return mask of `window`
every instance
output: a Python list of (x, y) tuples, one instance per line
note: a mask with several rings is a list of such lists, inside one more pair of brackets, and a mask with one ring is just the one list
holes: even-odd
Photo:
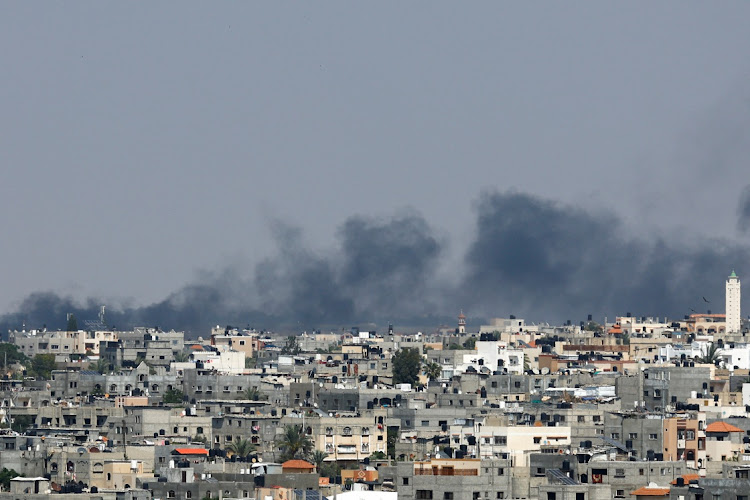
[(504, 474), (504, 468), (498, 468), (497, 471), (497, 475), (499, 476), (503, 476)]
[(408, 477), (404, 477), (402, 480), (402, 484), (405, 485), (409, 485), (409, 479)]
[(617, 489), (615, 493), (615, 498), (624, 498), (625, 496), (625, 491), (621, 489)]
[(345, 426), (342, 431), (342, 435), (347, 437), (352, 436), (352, 434), (351, 427), (347, 426)]
[(445, 492), (443, 496), (443, 499), (446, 500), (453, 500), (454, 498), (453, 492)]
[(433, 494), (432, 490), (416, 490), (416, 494), (415, 498), (418, 500), (432, 500), (433, 498)]
[(629, 433), (629, 439), (636, 439), (638, 438), (638, 434), (636, 433)]
[(504, 493), (505, 492), (497, 492), (496, 496), (497, 497), (495, 498), (500, 500), (505, 498)]
[(625, 476), (625, 470), (621, 468), (617, 468), (616, 470), (615, 468), (615, 477), (618, 478), (624, 478)]
[(534, 437), (533, 440), (534, 444), (540, 444), (541, 440), (541, 437)]
[(495, 436), (494, 439), (494, 444), (499, 445), (506, 445), (507, 443), (507, 436)]
[(427, 420), (422, 420), (421, 422), (421, 426), (425, 427), (429, 426), (429, 421)]
[(658, 438), (657, 434), (653, 433), (649, 434), (649, 439), (652, 440), (656, 440)]
[(577, 418), (577, 422), (580, 423), (584, 423), (585, 421), (585, 416), (581, 415), (580, 414)]
[(620, 438), (620, 434), (617, 432), (612, 432), (611, 434), (611, 438), (615, 440), (619, 440)]
[(326, 427), (325, 432), (326, 436), (332, 436), (333, 434), (333, 428), (331, 427)]
[(592, 418), (593, 422), (600, 422), (601, 420), (601, 416), (599, 415), (594, 415)]

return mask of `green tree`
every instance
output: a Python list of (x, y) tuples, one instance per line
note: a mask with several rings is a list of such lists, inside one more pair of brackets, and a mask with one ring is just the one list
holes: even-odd
[(469, 350), (471, 350), (475, 349), (476, 343), (476, 338), (474, 337), (469, 337), (463, 344), (463, 348)]
[(18, 347), (11, 343), (2, 342), (0, 345), (0, 361), (4, 362), (7, 358), (7, 364), (9, 365), (17, 362), (22, 363), (26, 363), (29, 358), (19, 351)]
[(35, 377), (46, 380), (50, 379), (52, 370), (56, 369), (55, 354), (36, 354), (31, 361), (31, 374)]
[(417, 348), (403, 348), (396, 352), (392, 359), (392, 375), (394, 384), (403, 384), (405, 383), (413, 385), (417, 383), (421, 366), (421, 357)]
[(179, 351), (174, 354), (174, 361), (179, 363), (186, 362), (189, 360), (189, 356), (187, 352), (183, 351)]
[(231, 443), (226, 449), (229, 452), (233, 455), (239, 458), (245, 458), (255, 451), (256, 447), (249, 439), (241, 438)]
[(183, 403), (184, 399), (184, 394), (181, 390), (175, 389), (170, 389), (165, 392), (163, 396), (162, 400), (164, 404), (179, 404)]
[(425, 375), (430, 380), (436, 380), (441, 377), (442, 371), (442, 367), (438, 363), (432, 362), (426, 362), (423, 366), (423, 371)]
[(320, 472), (325, 460), (328, 456), (328, 454), (320, 450), (314, 450), (310, 455), (309, 459), (316, 467), (316, 471)]
[(74, 315), (72, 313), (68, 316), (67, 325), (67, 331), (70, 332), (74, 332), (78, 331), (78, 328), (77, 321)]
[(21, 475), (12, 469), (3, 468), (0, 472), (0, 485), (4, 491), (9, 491), (10, 487), (10, 480)]
[(336, 462), (327, 462), (322, 465), (319, 472), (320, 477), (327, 477), (333, 479), (341, 474), (341, 469)]
[(261, 401), (269, 399), (267, 395), (261, 393), (257, 387), (253, 386), (254, 387), (248, 387), (244, 392), (244, 399), (251, 401)]
[(588, 331), (599, 332), (597, 333), (602, 333), (604, 329), (603, 326), (594, 321), (589, 321), (586, 325), (584, 329)]
[(106, 358), (100, 357), (94, 365), (93, 370), (101, 374), (106, 374), (110, 372), (111, 368), (110, 362)]
[(381, 451), (377, 451), (373, 453), (369, 457), (371, 461), (376, 460), (383, 460), (387, 459), (387, 455), (383, 452)]
[(32, 417), (25, 415), (19, 415), (17, 416), (13, 416), (12, 419), (11, 429), (21, 434), (25, 433), (28, 429), (32, 427), (33, 423)]
[(288, 336), (284, 345), (281, 350), (281, 354), (287, 354), (295, 355), (300, 353), (301, 349), (298, 343), (296, 336)]
[(303, 431), (302, 426), (292, 425), (286, 425), (280, 438), (278, 438), (276, 443), (282, 452), (281, 456), (283, 461), (306, 457), (311, 451), (313, 447), (312, 441)]
[(707, 348), (706, 353), (701, 357), (699, 361), (703, 363), (710, 364), (715, 364), (719, 358), (720, 353), (720, 349), (717, 344), (712, 342)]
[(390, 457), (395, 459), (396, 449), (396, 444), (398, 437), (398, 432), (397, 427), (388, 427), (387, 430), (386, 440), (387, 452)]

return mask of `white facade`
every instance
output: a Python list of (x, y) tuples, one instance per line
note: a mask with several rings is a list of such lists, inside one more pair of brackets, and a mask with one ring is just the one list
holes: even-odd
[(475, 345), (476, 353), (468, 354), (464, 355), (463, 363), (455, 368), (454, 373), (465, 373), (470, 366), (477, 372), (488, 371), (492, 373), (496, 371), (518, 374), (523, 374), (524, 370), (524, 350), (509, 348), (506, 342), (496, 341), (477, 341)]
[(731, 274), (727, 279), (726, 284), (726, 333), (737, 333), (741, 331), (741, 309), (740, 305), (741, 297), (741, 288), (740, 281), (733, 270)]

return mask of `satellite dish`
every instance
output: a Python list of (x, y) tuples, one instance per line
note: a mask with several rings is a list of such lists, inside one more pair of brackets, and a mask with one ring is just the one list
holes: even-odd
[(540, 374), (540, 370), (535, 368), (535, 369), (532, 370), (535, 375), (539, 375)]
[(546, 375), (550, 373), (550, 372), (549, 368), (545, 367), (541, 369), (541, 373), (544, 375)]
[(81, 455), (87, 452), (87, 449), (83, 447), (79, 447), (77, 450), (77, 452), (80, 456)]

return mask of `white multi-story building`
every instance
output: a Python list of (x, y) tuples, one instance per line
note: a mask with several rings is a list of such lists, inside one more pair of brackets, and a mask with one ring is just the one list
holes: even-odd
[(727, 279), (726, 284), (726, 333), (737, 333), (741, 331), (741, 308), (740, 304), (741, 298), (741, 288), (740, 281), (735, 272), (733, 270), (731, 274)]

